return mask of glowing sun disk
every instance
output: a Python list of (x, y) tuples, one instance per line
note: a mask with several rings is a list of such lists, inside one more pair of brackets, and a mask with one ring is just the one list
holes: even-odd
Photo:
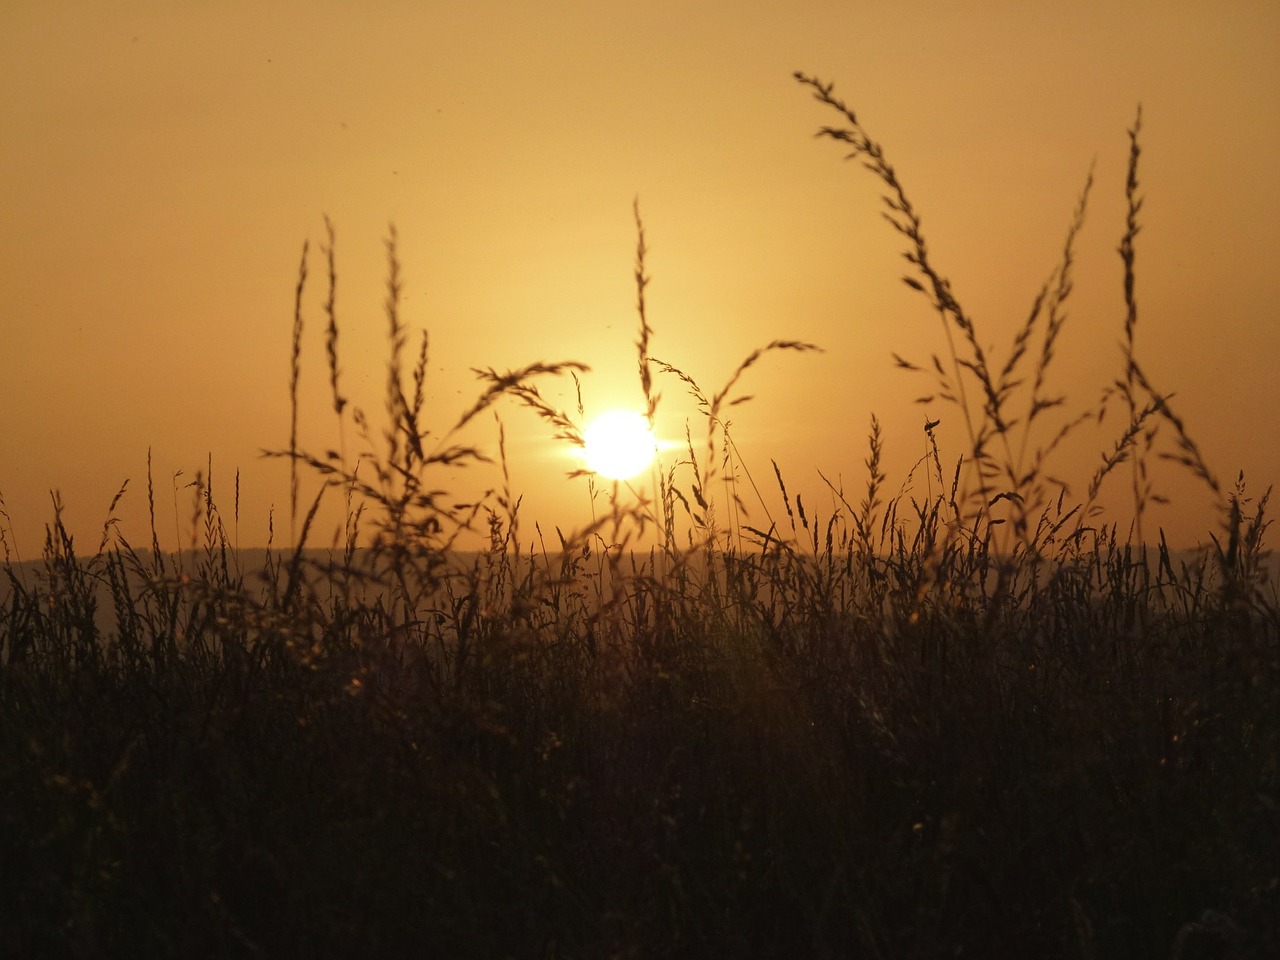
[(586, 463), (589, 469), (609, 479), (624, 480), (632, 478), (648, 467), (653, 460), (657, 449), (657, 442), (646, 418), (641, 414), (625, 410), (614, 410), (602, 414), (593, 420), (584, 433)]

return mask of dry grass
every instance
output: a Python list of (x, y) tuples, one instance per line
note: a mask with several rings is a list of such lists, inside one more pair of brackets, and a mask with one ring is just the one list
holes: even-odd
[[(581, 412), (549, 404), (538, 385), (586, 369), (571, 361), (478, 371), (478, 398), (434, 433), (424, 406), (427, 336), (407, 362), (395, 233), (388, 239), (388, 362), (381, 430), (342, 396), (334, 229), (327, 223), (326, 357), (339, 448), (319, 455), (298, 447), (298, 398), (307, 248), (298, 274), (290, 384), (290, 494), (290, 541), (283, 550), (237, 551), (206, 471), (172, 493), (190, 499), (187, 550), (163, 553), (149, 464), (150, 549), (134, 549), (108, 515), (98, 552), (79, 556), (55, 504), (41, 562), (23, 564), (4, 541), (7, 588), (0, 611), (0, 949), (10, 956), (915, 957), (1268, 957), (1280, 952), (1280, 826), (1280, 613), (1263, 546), (1268, 498), (1220, 488), (1183, 425), (1135, 358), (1138, 124), (1133, 128), (1125, 235), (1125, 367), (1103, 398), (1126, 418), (1083, 500), (1073, 503), (1051, 472), (1063, 436), (1100, 407), (1045, 418), (1067, 402), (1048, 388), (1092, 176), (1071, 217), (1061, 258), (1001, 363), (992, 359), (932, 258), (916, 213), (884, 152), (827, 83), (797, 76), (843, 125), (824, 129), (886, 186), (886, 216), (906, 244), (907, 280), (940, 317), (945, 348), (916, 370), (966, 421), (966, 455), (946, 469), (929, 425), (930, 453), (891, 495), (878, 420), (870, 419), (865, 491), (832, 490), (830, 514), (822, 517), (773, 470), (785, 515), (751, 524), (742, 509), (757, 481), (734, 447), (728, 416), (757, 363), (817, 348), (781, 340), (751, 351), (717, 391), (650, 355), (645, 229), (636, 210), (637, 373), (650, 417), (660, 408), (662, 378), (693, 395), (703, 415), (650, 502), (588, 479), (597, 520), (577, 533), (522, 531), (499, 432), (500, 489), (461, 505), (437, 485), (443, 467), (487, 461), (465, 429), (510, 402), (532, 409), (560, 443), (581, 444)], [(1133, 464), (1136, 513), (1151, 499), (1144, 459), (1169, 454), (1218, 492), (1224, 511), (1214, 553), (1184, 557), (1121, 532), (1097, 513), (1097, 492), (1125, 461)], [(346, 535), (332, 551), (307, 546), (322, 498), (343, 496)], [(458, 550), (464, 531), (485, 538), (484, 550)], [(632, 549), (654, 524), (658, 546)], [(302, 478), (318, 486), (304, 508)]]

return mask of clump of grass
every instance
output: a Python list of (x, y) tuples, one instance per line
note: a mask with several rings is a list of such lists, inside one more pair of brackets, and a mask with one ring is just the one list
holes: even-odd
[[(829, 83), (798, 76), (844, 124), (821, 133), (846, 145), (887, 188), (887, 217), (906, 242), (907, 284), (929, 298), (947, 346), (922, 367), (965, 423), (966, 454), (944, 468), (936, 420), (925, 421), (926, 455), (896, 484), (885, 475), (880, 421), (870, 418), (865, 489), (850, 494), (821, 474), (822, 502), (772, 468), (783, 507), (775, 518), (731, 437), (743, 380), (765, 357), (817, 348), (783, 339), (749, 352), (720, 389), (708, 392), (680, 366), (653, 358), (646, 234), (636, 206), (637, 374), (649, 417), (660, 409), (659, 378), (672, 376), (700, 405), (681, 454), (662, 466), (653, 502), (576, 477), (608, 504), (584, 529), (523, 540), (520, 497), (506, 473), (503, 403), (531, 408), (557, 443), (581, 444), (581, 414), (548, 403), (539, 384), (587, 372), (574, 361), (477, 370), (477, 399), (436, 431), (425, 398), (428, 337), (411, 353), (394, 231), (387, 241), (387, 374), (380, 428), (342, 395), (334, 228), (326, 221), (325, 356), (339, 449), (316, 455), (298, 443), (306, 247), (298, 273), (291, 343), (289, 444), (290, 541), (259, 555), (238, 549), (239, 483), (224, 517), (211, 460), (188, 482), (175, 475), (175, 553), (163, 552), (148, 457), (149, 548), (134, 549), (109, 513), (96, 554), (77, 550), (55, 497), (42, 559), (26, 565), (4, 542), (7, 589), (0, 602), (0, 878), (0, 950), (11, 956), (879, 956), (1272, 956), (1280, 947), (1276, 804), (1280, 798), (1280, 606), (1265, 549), (1268, 495), (1250, 498), (1242, 477), (1228, 493), (1212, 553), (1179, 554), (1098, 513), (1098, 489), (1121, 464), (1168, 452), (1218, 490), (1184, 427), (1135, 359), (1138, 124), (1130, 133), (1123, 370), (1102, 402), (1122, 404), (1127, 420), (1080, 502), (1052, 477), (1050, 461), (1063, 436), (1101, 408), (1074, 413), (1040, 442), (1049, 412), (1066, 405), (1048, 386), (1092, 175), (1073, 211), (1061, 258), (1001, 363), (991, 358), (933, 258), (897, 173)], [(490, 494), (461, 504), (438, 486), (442, 468), (461, 465), (500, 473)], [(341, 491), (345, 521), (332, 551), (309, 547), (323, 497)], [(467, 437), (494, 416), (496, 457)], [(1157, 495), (1136, 466), (1135, 512)], [(1157, 428), (1173, 431), (1173, 450), (1156, 446)]]

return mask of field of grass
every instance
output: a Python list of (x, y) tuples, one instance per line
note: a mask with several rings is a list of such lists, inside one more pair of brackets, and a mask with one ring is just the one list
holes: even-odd
[[(787, 518), (767, 529), (741, 521), (730, 495), (740, 466), (722, 417), (753, 365), (811, 345), (779, 340), (751, 354), (718, 392), (649, 357), (644, 236), (637, 212), (638, 371), (652, 414), (655, 377), (676, 377), (701, 400), (704, 418), (648, 503), (601, 489), (598, 523), (573, 537), (522, 528), (514, 491), (459, 509), (436, 486), (443, 467), (484, 456), (451, 437), (499, 401), (533, 407), (568, 444), (580, 440), (581, 418), (548, 405), (536, 384), (582, 368), (541, 362), (511, 373), (483, 371), (483, 391), (442, 442), (422, 432), (425, 347), (405, 368), (394, 235), (389, 246), (386, 424), (377, 429), (342, 397), (333, 299), (326, 329), (338, 450), (320, 457), (298, 448), (296, 400), (287, 457), (293, 469), (288, 545), (249, 555), (233, 550), (208, 476), (197, 481), (189, 531), (197, 549), (165, 553), (153, 528), (151, 544), (129, 544), (108, 517), (99, 550), (79, 553), (55, 512), (41, 562), (19, 563), (6, 541), (0, 655), (0, 955), (15, 957), (791, 957), (1262, 958), (1280, 956), (1280, 606), (1263, 545), (1267, 498), (1218, 481), (1166, 396), (1150, 382), (1133, 349), (1140, 123), (1133, 126), (1124, 235), (1126, 352), (1102, 404), (1120, 412), (1117, 438), (1078, 499), (1054, 485), (1048, 466), (1064, 435), (1102, 409), (1066, 418), (1045, 384), (1070, 292), (1074, 238), (1085, 213), (1086, 186), (1056, 269), (1002, 362), (992, 360), (932, 260), (917, 215), (886, 156), (827, 84), (797, 75), (839, 124), (822, 130), (878, 178), (915, 287), (936, 309), (948, 348), (918, 373), (967, 425), (968, 453), (953, 465), (925, 460), (932, 497), (890, 496), (873, 418), (863, 490), (832, 489), (839, 510), (820, 518), (777, 479)], [(1142, 520), (1155, 491), (1145, 465), (1172, 457), (1217, 495), (1223, 516), (1209, 552), (1176, 555)], [(308, 547), (315, 487), (346, 504), (348, 542), (331, 551)], [(1110, 523), (1095, 505), (1103, 483), (1132, 487), (1135, 523)], [(462, 550), (464, 530), (487, 537), (488, 549)], [(294, 322), (294, 397), (304, 319)], [(657, 547), (636, 549), (641, 528), (658, 531)]]

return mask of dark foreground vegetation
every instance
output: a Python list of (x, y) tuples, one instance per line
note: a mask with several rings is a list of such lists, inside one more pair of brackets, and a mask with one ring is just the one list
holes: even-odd
[[(1138, 127), (1132, 131), (1128, 222), (1122, 244), (1127, 312), (1120, 372), (1100, 404), (1120, 410), (1119, 436), (1078, 499), (1054, 484), (1047, 468), (1059, 439), (1102, 407), (1070, 415), (1044, 385), (1071, 286), (1072, 243), (1086, 208), (1081, 197), (1062, 258), (1003, 362), (993, 365), (933, 263), (893, 169), (829, 86), (799, 77), (842, 121), (828, 130), (880, 179), (917, 288), (941, 318), (949, 347), (928, 365), (939, 403), (968, 426), (953, 470), (935, 447), (900, 494), (888, 497), (874, 419), (862, 491), (832, 490), (824, 517), (779, 486), (786, 515), (756, 523), (738, 513), (742, 471), (722, 418), (739, 376), (769, 352), (809, 349), (784, 340), (749, 355), (725, 389), (705, 395), (691, 377), (648, 357), (643, 231), (637, 261), (640, 384), (653, 412), (653, 376), (671, 376), (702, 400), (706, 434), (664, 471), (655, 502), (598, 490), (602, 521), (572, 538), (519, 528), (519, 501), (509, 491), (461, 508), (433, 489), (440, 466), (482, 457), (450, 438), (501, 399), (530, 405), (570, 444), (581, 424), (545, 402), (534, 383), (581, 368), (543, 362), (505, 375), (482, 370), (483, 393), (443, 439), (422, 424), (424, 353), (404, 372), (398, 265), (390, 246), (388, 424), (377, 436), (340, 393), (331, 232), (327, 342), (341, 450), (320, 458), (298, 449), (296, 395), (302, 311), (295, 316), (293, 386), (291, 545), (248, 561), (231, 546), (208, 476), (193, 485), (192, 552), (129, 544), (108, 518), (100, 549), (80, 556), (55, 512), (41, 564), (19, 564), (5, 541), (7, 587), (0, 613), (0, 955), (16, 957), (987, 957), (1260, 958), (1280, 956), (1280, 612), (1262, 548), (1266, 500), (1218, 483), (1166, 397), (1150, 384), (1134, 353)], [(1211, 549), (1192, 556), (1141, 544), (1144, 507), (1158, 497), (1146, 468), (1163, 454), (1200, 477), (1223, 507)], [(333, 551), (303, 550), (322, 496), (345, 503), (348, 535)], [(1094, 509), (1106, 482), (1133, 486), (1134, 520), (1119, 528)], [(488, 549), (459, 552), (463, 529), (487, 535)], [(633, 549), (641, 526), (660, 535), (654, 549)], [(323, 481), (314, 501), (298, 503), (306, 478)], [(348, 458), (349, 428), (362, 449)]]

